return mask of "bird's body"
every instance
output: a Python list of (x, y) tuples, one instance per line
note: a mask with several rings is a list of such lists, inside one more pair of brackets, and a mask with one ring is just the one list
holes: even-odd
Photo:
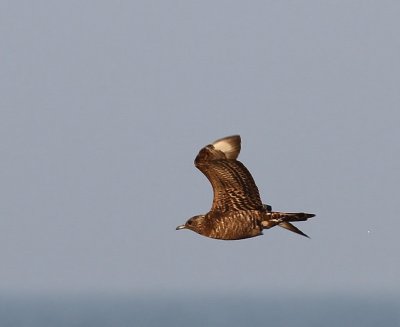
[(270, 206), (262, 204), (258, 189), (249, 171), (240, 161), (236, 160), (240, 152), (241, 140), (239, 135), (234, 135), (216, 141), (200, 150), (195, 160), (195, 166), (204, 173), (212, 185), (214, 193), (213, 206), (207, 214), (192, 217), (183, 225), (177, 227), (177, 229), (190, 229), (204, 236), (217, 239), (232, 240), (254, 237), (262, 234), (263, 229), (268, 229), (277, 225), (302, 235), (307, 236), (289, 222), (296, 221), (304, 221), (314, 216), (314, 214), (273, 212)]
[(205, 222), (202, 235), (204, 235), (212, 238), (230, 240), (247, 238), (257, 236), (261, 234), (263, 229), (261, 223), (263, 213), (261, 211), (253, 210), (244, 210), (242, 211), (231, 211), (221, 213), (219, 212), (210, 212), (205, 215)]

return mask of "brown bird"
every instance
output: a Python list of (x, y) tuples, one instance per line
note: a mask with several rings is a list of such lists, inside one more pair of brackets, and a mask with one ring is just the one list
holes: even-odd
[(236, 160), (240, 152), (241, 146), (241, 139), (238, 134), (220, 139), (201, 149), (195, 160), (195, 165), (209, 180), (213, 188), (214, 196), (211, 210), (206, 215), (198, 215), (191, 218), (183, 225), (178, 226), (176, 230), (188, 229), (207, 237), (225, 240), (234, 240), (248, 238), (262, 235), (264, 229), (268, 229), (277, 225), (303, 236), (309, 237), (290, 223), (296, 221), (304, 221), (316, 215), (302, 212), (298, 213), (274, 212), (269, 205), (262, 204), (258, 189), (249, 171), (240, 161)]

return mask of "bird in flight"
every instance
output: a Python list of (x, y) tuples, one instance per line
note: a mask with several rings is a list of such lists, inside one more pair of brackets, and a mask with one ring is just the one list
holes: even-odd
[(233, 135), (218, 140), (201, 149), (195, 160), (195, 165), (208, 179), (212, 185), (214, 196), (211, 210), (206, 215), (198, 215), (191, 218), (184, 224), (177, 227), (176, 230), (188, 229), (207, 237), (225, 240), (235, 240), (249, 238), (262, 235), (264, 229), (269, 229), (277, 225), (298, 234), (309, 237), (290, 222), (305, 221), (316, 215), (302, 212), (297, 213), (277, 212), (272, 210), (271, 206), (262, 203), (258, 189), (251, 174), (243, 164), (237, 160), (241, 147), (241, 139), (239, 135)]

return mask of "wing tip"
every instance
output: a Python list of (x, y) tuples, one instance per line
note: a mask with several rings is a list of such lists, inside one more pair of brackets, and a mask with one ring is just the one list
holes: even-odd
[(220, 151), (224, 153), (227, 159), (236, 159), (238, 156), (240, 152), (241, 148), (241, 139), (240, 135), (232, 135), (217, 140), (212, 143), (215, 149)]

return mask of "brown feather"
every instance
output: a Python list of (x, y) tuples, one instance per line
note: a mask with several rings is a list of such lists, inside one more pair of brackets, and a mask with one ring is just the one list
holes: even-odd
[(209, 180), (213, 188), (214, 196), (213, 202), (211, 210), (215, 210), (223, 212), (229, 211), (252, 210), (263, 210), (263, 206), (260, 197), (258, 189), (250, 173), (244, 165), (239, 161), (234, 158), (238, 157), (240, 149), (240, 136), (232, 136), (227, 139), (226, 145), (223, 138), (201, 149), (195, 160), (195, 165)]
[(241, 147), (241, 140), (239, 135), (233, 135), (216, 141), (202, 148), (195, 159), (195, 165), (208, 179), (212, 185), (214, 197), (211, 210), (206, 215), (198, 215), (191, 218), (183, 225), (178, 226), (176, 230), (188, 229), (205, 236), (218, 239), (231, 240), (254, 237), (262, 234), (263, 229), (268, 229), (278, 225), (300, 235), (308, 236), (292, 225), (289, 221), (304, 221), (314, 216), (313, 214), (301, 213), (295, 213), (273, 212), (271, 206), (262, 204), (259, 191), (250, 173), (242, 163), (237, 160)]

